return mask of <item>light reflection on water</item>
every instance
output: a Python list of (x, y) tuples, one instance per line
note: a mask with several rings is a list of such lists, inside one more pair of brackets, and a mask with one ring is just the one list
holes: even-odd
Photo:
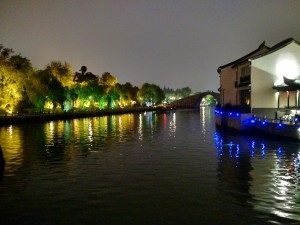
[[(243, 178), (246, 183), (245, 191), (239, 194), (246, 194), (252, 197), (246, 201), (256, 210), (263, 212), (269, 212), (277, 216), (284, 218), (288, 218), (300, 221), (300, 144), (296, 142), (278, 141), (270, 140), (270, 138), (263, 139), (257, 137), (253, 139), (249, 136), (235, 135), (230, 136), (227, 134), (222, 137), (219, 132), (215, 132), (215, 143), (217, 151), (217, 155), (220, 161), (220, 176), (226, 176), (225, 180), (231, 175), (228, 175), (229, 169), (226, 169), (226, 174), (223, 174), (223, 167), (229, 163), (231, 168), (231, 174), (240, 173), (243, 169)], [(235, 179), (229, 179), (230, 183)]]
[(186, 110), (179, 110), (175, 113), (159, 114), (150, 112), (38, 123), (0, 127), (0, 141), (6, 161), (4, 178), (0, 187), (0, 213), (1, 221), (11, 224), (225, 224), (274, 224), (300, 221), (300, 147), (300, 143), (275, 140), (269, 138), (253, 137), (215, 130), (213, 109), (201, 106), (200, 111)]

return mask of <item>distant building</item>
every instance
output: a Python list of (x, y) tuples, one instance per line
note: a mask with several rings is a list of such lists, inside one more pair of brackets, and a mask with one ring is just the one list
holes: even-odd
[(279, 111), (283, 112), (290, 111), (294, 114), (297, 114), (297, 108), (300, 112), (300, 51), (300, 43), (292, 38), (290, 38), (281, 42), (270, 48), (266, 46), (264, 42), (254, 51), (232, 62), (217, 68), (220, 75), (220, 100), (221, 106), (229, 105), (233, 106), (248, 107), (252, 114), (255, 114), (260, 116), (264, 115), (270, 117), (274, 117)]

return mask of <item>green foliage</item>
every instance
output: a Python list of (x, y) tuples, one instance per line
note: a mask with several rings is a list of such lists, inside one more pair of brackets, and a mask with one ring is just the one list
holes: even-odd
[(122, 107), (127, 106), (132, 104), (132, 103), (137, 101), (137, 94), (139, 89), (135, 86), (134, 88), (131, 83), (127, 82), (125, 84), (121, 84), (117, 83), (115, 86), (114, 90), (117, 92), (120, 98), (120, 104)]
[(115, 90), (111, 89), (108, 94), (107, 97), (108, 103), (108, 107), (110, 108), (114, 108), (116, 107), (116, 103), (119, 101), (120, 97), (120, 96)]
[(32, 66), (30, 62), (31, 61), (24, 57), (23, 57), (20, 55), (13, 55), (15, 56), (11, 56), (8, 61), (10, 65), (11, 65), (13, 69), (22, 72), (24, 74), (26, 74), (32, 72), (33, 70)]
[[(98, 107), (100, 109), (131, 106), (138, 103), (144, 104), (148, 103), (155, 104), (161, 103), (165, 97), (164, 91), (158, 85), (145, 83), (140, 89), (128, 82), (124, 84), (119, 84), (117, 78), (108, 72), (103, 73), (101, 77), (99, 77), (90, 72), (87, 72), (87, 67), (83, 65), (80, 69), (81, 73), (76, 72), (74, 75), (69, 64), (65, 62), (55, 61), (50, 62), (43, 70), (35, 70), (32, 66), (30, 60), (18, 54), (14, 54), (13, 50), (0, 45), (0, 112), (4, 113), (17, 112), (22, 113), (38, 111), (42, 112), (46, 109), (50, 111), (59, 108), (63, 110), (68, 111), (74, 108), (82, 109)], [(181, 95), (189, 95), (191, 91), (188, 87), (181, 90)]]
[(108, 106), (108, 102), (106, 96), (101, 97), (98, 101), (99, 105), (99, 109), (101, 109), (102, 110), (107, 108)]
[(117, 78), (112, 75), (108, 72), (104, 72), (106, 73), (103, 73), (100, 79), (100, 83), (105, 87), (109, 89), (112, 87), (114, 87), (117, 83), (118, 82)]
[(58, 80), (57, 78), (53, 77), (52, 77), (48, 85), (49, 89), (48, 97), (50, 101), (51, 100), (54, 106), (54, 110), (57, 106), (58, 105), (60, 105), (62, 108), (62, 110), (64, 106), (63, 104), (65, 100), (64, 89), (62, 85)]
[(202, 99), (201, 104), (208, 105), (216, 105), (217, 103), (216, 99), (211, 95), (207, 95)]
[(187, 97), (192, 94), (192, 90), (188, 87), (185, 87), (180, 89), (172, 90), (174, 89), (164, 87), (163, 90), (165, 94), (166, 98), (166, 101), (169, 103), (175, 100)]
[(31, 64), (29, 60), (25, 58), (20, 55), (11, 55), (14, 53), (11, 49), (5, 48), (0, 44), (0, 108), (2, 111), (11, 112), (17, 111), (19, 107), (16, 107), (27, 97), (23, 95), (26, 93), (26, 89), (29, 85), (30, 80), (32, 77), (34, 71)]
[(154, 84), (144, 83), (139, 91), (139, 97), (142, 104), (146, 104), (149, 105), (161, 103), (164, 100), (165, 96), (165, 95), (162, 89), (158, 86)]
[(65, 62), (63, 63), (59, 61), (52, 61), (51, 63), (47, 65), (45, 69), (49, 75), (49, 76), (54, 77), (60, 82), (63, 87), (71, 87), (74, 85), (72, 72), (71, 70), (71, 66), (67, 63)]

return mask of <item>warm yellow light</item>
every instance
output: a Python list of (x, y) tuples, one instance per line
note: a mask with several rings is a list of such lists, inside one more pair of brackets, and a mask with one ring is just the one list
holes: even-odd
[(89, 101), (85, 101), (84, 106), (85, 107), (89, 108), (91, 104), (91, 102)]
[(246, 105), (250, 105), (250, 99), (248, 97), (246, 100)]
[(45, 108), (48, 109), (53, 109), (54, 106), (52, 101), (47, 101), (45, 104)]

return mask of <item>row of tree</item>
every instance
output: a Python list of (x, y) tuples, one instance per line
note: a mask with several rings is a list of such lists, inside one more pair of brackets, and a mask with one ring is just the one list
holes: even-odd
[(144, 83), (140, 89), (128, 82), (124, 84), (119, 84), (117, 78), (108, 72), (103, 73), (101, 77), (88, 72), (86, 67), (82, 66), (80, 72), (73, 73), (69, 64), (65, 62), (54, 61), (49, 64), (42, 70), (35, 70), (29, 60), (19, 54), (14, 54), (13, 50), (0, 45), (0, 113), (12, 113), (16, 112), (23, 113), (27, 112), (62, 111), (94, 109), (102, 109), (124, 107), (136, 105), (151, 105), (158, 104), (165, 100), (165, 93), (160, 87), (154, 84)]

